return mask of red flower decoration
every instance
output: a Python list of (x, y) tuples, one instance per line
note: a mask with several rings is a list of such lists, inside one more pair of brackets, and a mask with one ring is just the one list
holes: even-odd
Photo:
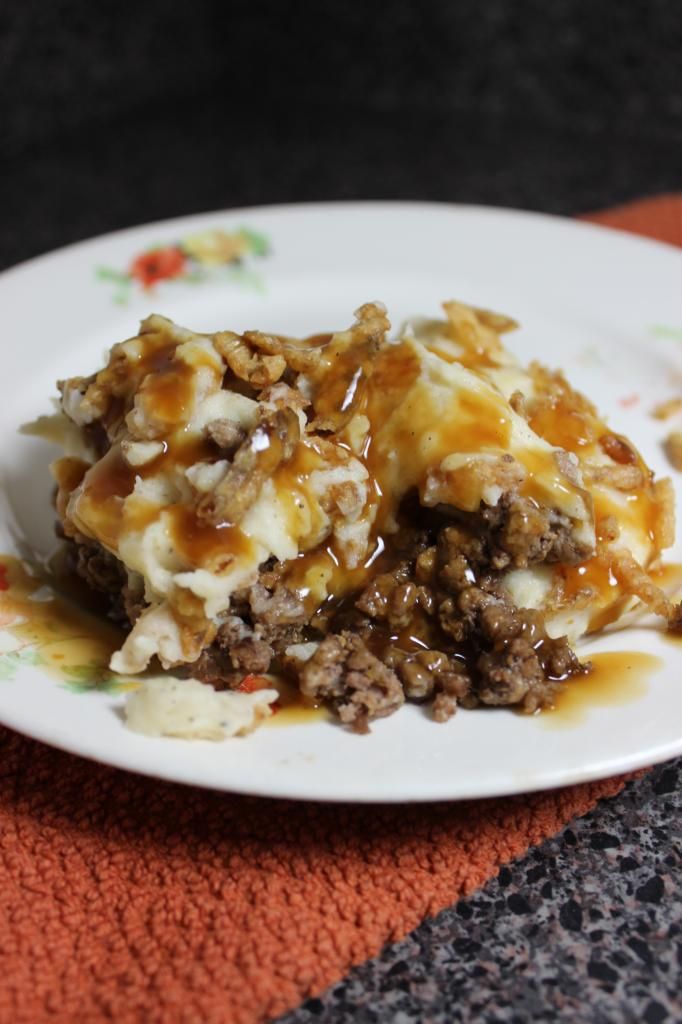
[(618, 403), (622, 408), (627, 409), (631, 408), (637, 405), (639, 401), (639, 395), (634, 393), (627, 396), (622, 397), (618, 399)]
[(149, 288), (159, 281), (178, 277), (183, 274), (186, 264), (186, 260), (181, 250), (175, 246), (170, 246), (149, 251), (138, 256), (132, 263), (129, 270), (130, 276), (138, 280), (145, 289)]

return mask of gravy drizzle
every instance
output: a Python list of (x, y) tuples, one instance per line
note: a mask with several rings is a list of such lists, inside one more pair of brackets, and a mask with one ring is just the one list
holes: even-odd
[(638, 700), (647, 693), (649, 676), (663, 666), (662, 658), (648, 653), (635, 651), (611, 651), (598, 653), (588, 656), (593, 668), (588, 672), (571, 677), (559, 692), (553, 708), (542, 713), (539, 717), (543, 725), (553, 729), (571, 727), (582, 724), (587, 718), (590, 708), (596, 707), (603, 708), (627, 705)]

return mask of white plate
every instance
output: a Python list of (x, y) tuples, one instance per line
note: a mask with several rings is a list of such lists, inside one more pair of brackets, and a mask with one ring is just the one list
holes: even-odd
[[(540, 215), (492, 209), (409, 203), (353, 203), (224, 211), (141, 227), (80, 244), (33, 261), (0, 276), (3, 348), (1, 552), (53, 546), (47, 465), (56, 452), (48, 443), (17, 434), (18, 425), (48, 410), (56, 378), (95, 370), (110, 344), (134, 333), (139, 319), (155, 310), (197, 330), (260, 328), (298, 334), (344, 327), (360, 303), (377, 297), (386, 303), (394, 323), (411, 314), (436, 314), (441, 300), (452, 297), (512, 314), (523, 326), (510, 342), (523, 360), (535, 357), (568, 371), (571, 380), (599, 403), (615, 429), (631, 435), (659, 475), (669, 472), (659, 446), (666, 427), (646, 415), (653, 403), (682, 390), (682, 254), (671, 248), (601, 228)], [(663, 659), (638, 698), (617, 706), (588, 708), (581, 723), (561, 728), (504, 710), (461, 712), (445, 725), (435, 724), (415, 705), (375, 724), (370, 736), (359, 737), (325, 721), (261, 730), (247, 738), (218, 744), (142, 738), (125, 730), (119, 713), (123, 697), (106, 692), (74, 693), (37, 665), (41, 650), (2, 633), (0, 720), (17, 730), (64, 749), (117, 766), (173, 780), (246, 793), (323, 800), (402, 801), (489, 796), (563, 785), (628, 770), (682, 753), (682, 651), (655, 630), (637, 629), (600, 638), (590, 649), (649, 651)], [(243, 227), (256, 234), (241, 237), (248, 250), (241, 264), (208, 265), (167, 252), (166, 265), (183, 274), (148, 291), (124, 273), (136, 256), (155, 245), (186, 247), (205, 258), (207, 240), (192, 237), (218, 228), (232, 234)], [(222, 240), (222, 257), (230, 257), (229, 241)]]

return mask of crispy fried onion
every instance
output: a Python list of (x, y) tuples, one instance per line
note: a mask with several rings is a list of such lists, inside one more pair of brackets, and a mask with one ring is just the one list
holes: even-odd
[(677, 631), (682, 630), (682, 604), (671, 601), (662, 589), (655, 584), (647, 573), (628, 550), (624, 548), (614, 547), (610, 551), (610, 566), (612, 574), (626, 593), (637, 598), (654, 613), (666, 619), (669, 629)]
[(587, 465), (583, 467), (585, 474), (592, 483), (604, 484), (624, 492), (630, 492), (640, 489), (646, 482), (645, 475), (641, 468), (635, 465)]
[(674, 469), (678, 471), (682, 471), (682, 431), (671, 431), (668, 435), (664, 442), (664, 448), (667, 458)]
[(257, 388), (263, 388), (279, 380), (286, 368), (286, 361), (281, 354), (265, 354), (254, 350), (245, 338), (233, 332), (226, 331), (214, 334), (214, 346), (235, 376)]
[(319, 362), (320, 354), (318, 349), (306, 348), (289, 343), (278, 337), (257, 331), (248, 331), (241, 335), (227, 331), (214, 334), (214, 346), (235, 376), (258, 389), (276, 384), (288, 368), (295, 372), (310, 372)]
[(259, 410), (260, 421), (238, 448), (224, 476), (212, 491), (199, 500), (196, 511), (198, 519), (207, 524), (216, 525), (226, 522), (237, 524), (257, 499), (264, 484), (281, 464), (290, 458), (300, 437), (300, 425), (296, 414), (292, 409)]
[(654, 418), (661, 420), (666, 420), (675, 415), (682, 413), (682, 396), (672, 398), (657, 405), (652, 409), (651, 414)]
[(668, 476), (655, 482), (653, 486), (655, 500), (658, 513), (654, 523), (654, 541), (658, 548), (662, 550), (672, 547), (675, 541), (676, 520), (675, 509), (675, 494), (672, 482)]
[(491, 311), (470, 306), (451, 300), (443, 304), (452, 335), (457, 342), (465, 348), (479, 353), (500, 354), (503, 350), (498, 335), (518, 328), (518, 323), (511, 318)]
[(313, 384), (313, 405), (315, 416), (311, 424), (311, 430), (337, 432), (343, 429), (355, 413), (359, 397), (363, 391), (364, 383), (372, 371), (373, 359), (384, 340), (390, 325), (385, 308), (381, 303), (366, 303), (355, 312), (356, 320), (348, 330), (334, 334), (323, 350), (318, 373), (312, 373), (310, 378)]

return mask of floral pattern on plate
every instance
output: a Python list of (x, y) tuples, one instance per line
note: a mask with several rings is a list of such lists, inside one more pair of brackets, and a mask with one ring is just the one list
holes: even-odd
[(113, 301), (124, 306), (136, 292), (149, 293), (159, 284), (178, 281), (190, 284), (222, 281), (258, 291), (264, 291), (264, 283), (261, 275), (252, 265), (254, 260), (263, 259), (270, 253), (270, 242), (264, 234), (243, 227), (228, 231), (221, 228), (202, 231), (189, 235), (178, 242), (152, 245), (133, 257), (125, 270), (102, 266), (97, 267), (96, 273), (99, 280), (114, 286)]
[(29, 571), (23, 562), (13, 556), (0, 555), (0, 682), (14, 681), (21, 668), (35, 666), (62, 683), (65, 688), (78, 693), (95, 690), (116, 693), (129, 689), (136, 684), (112, 673), (108, 666), (109, 658), (120, 642), (120, 634), (113, 625), (84, 611), (71, 601), (57, 593), (38, 576)]
[(682, 326), (674, 326), (662, 324), (656, 324), (651, 329), (651, 333), (656, 337), (674, 340), (682, 341)]

